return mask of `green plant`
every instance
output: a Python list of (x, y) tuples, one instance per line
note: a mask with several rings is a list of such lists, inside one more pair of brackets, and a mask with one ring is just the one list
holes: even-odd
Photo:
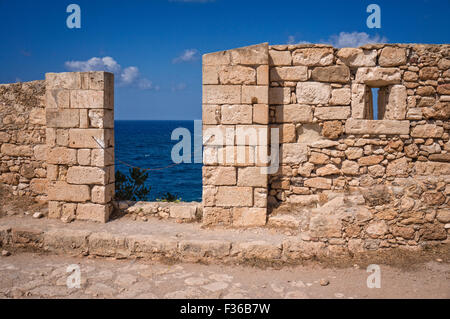
[(116, 171), (115, 176), (115, 199), (118, 200), (144, 201), (147, 200), (148, 195), (152, 187), (146, 187), (145, 182), (148, 177), (148, 173), (138, 168), (129, 168), (129, 176), (127, 176), (118, 170)]
[(157, 199), (157, 201), (164, 202), (175, 202), (177, 203), (181, 201), (181, 197), (177, 197), (179, 196), (175, 194), (171, 194), (170, 192), (164, 193), (162, 197)]

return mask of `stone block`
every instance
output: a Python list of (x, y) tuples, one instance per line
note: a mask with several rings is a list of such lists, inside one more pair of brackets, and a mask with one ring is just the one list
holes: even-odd
[(379, 59), (379, 65), (385, 67), (399, 66), (402, 65), (406, 64), (407, 57), (406, 56), (406, 50), (405, 48), (401, 48), (393, 47), (387, 46), (389, 47), (384, 47), (381, 52)]
[(252, 124), (252, 105), (241, 104), (243, 105), (221, 105), (221, 124)]
[(46, 109), (54, 109), (58, 108), (60, 109), (65, 108), (69, 108), (70, 106), (70, 91), (65, 89), (47, 89), (46, 92)]
[(341, 169), (343, 173), (343, 174), (350, 175), (359, 175), (359, 167), (360, 167), (358, 163), (354, 161), (350, 161), (347, 160), (343, 161)]
[(368, 156), (362, 157), (358, 159), (358, 164), (363, 166), (370, 165), (374, 165), (378, 164), (383, 161), (384, 157), (383, 155), (372, 155)]
[(221, 117), (220, 110), (220, 106), (218, 105), (211, 105), (205, 104), (203, 105), (202, 116), (202, 121), (204, 125), (213, 125), (220, 124)]
[(281, 253), (282, 249), (281, 244), (277, 245), (272, 245), (274, 244), (264, 241), (252, 241), (240, 243), (232, 247), (232, 255), (238, 255), (242, 258), (252, 260), (252, 259), (273, 261), (281, 258)]
[(93, 186), (91, 193), (91, 201), (94, 203), (104, 204), (108, 203), (112, 200), (113, 200), (115, 192), (115, 185), (113, 184), (109, 184), (105, 186), (101, 186), (97, 185)]
[(57, 219), (59, 219), (61, 216), (61, 212), (62, 206), (60, 202), (54, 201), (49, 201), (48, 204), (48, 218)]
[(257, 67), (257, 85), (268, 85), (269, 83), (269, 66), (267, 65), (261, 65)]
[(51, 181), (48, 185), (48, 201), (59, 201), (80, 202), (84, 202), (90, 200), (90, 193), (89, 186), (85, 185), (72, 185), (67, 183), (63, 181)]
[(33, 150), (34, 156), (35, 159), (39, 161), (46, 161), (47, 159), (47, 155), (49, 147), (48, 145), (44, 144), (39, 144), (35, 146), (34, 146)]
[(277, 66), (288, 66), (292, 64), (292, 59), (290, 51), (285, 51), (269, 50), (269, 61), (270, 65)]
[(4, 155), (18, 157), (25, 157), (32, 156), (34, 153), (32, 146), (33, 145), (18, 145), (5, 143), (1, 145), (1, 153)]
[(267, 187), (268, 180), (268, 176), (266, 172), (262, 171), (260, 167), (247, 167), (243, 168), (238, 168), (238, 175), (237, 186), (241, 186), (262, 187)]
[(232, 65), (228, 66), (225, 66), (220, 69), (218, 73), (220, 82), (222, 84), (256, 84), (256, 72), (255, 68), (238, 65)]
[(404, 120), (406, 116), (406, 112), (407, 96), (406, 88), (402, 85), (395, 85), (388, 88), (388, 98), (383, 119), (390, 120)]
[(353, 83), (351, 89), (351, 100), (352, 118), (357, 119), (364, 119), (365, 117), (365, 107), (366, 85), (362, 84)]
[(348, 66), (353, 67), (370, 67), (376, 65), (377, 54), (377, 50), (363, 50), (359, 48), (342, 48), (337, 52), (337, 56), (342, 62)]
[(203, 85), (203, 95), (202, 102), (205, 104), (237, 104), (241, 103), (241, 86), (235, 85)]
[(69, 147), (74, 148), (91, 148), (95, 149), (100, 148), (104, 148), (113, 147), (114, 143), (113, 129), (69, 129)]
[(330, 139), (336, 139), (342, 135), (343, 131), (343, 126), (340, 120), (333, 120), (331, 121), (325, 121), (323, 124), (321, 134), (325, 137), (329, 138)]
[(308, 78), (308, 68), (305, 66), (288, 66), (286, 67), (275, 67), (271, 68), (270, 73), (270, 81), (306, 81)]
[(88, 113), (88, 115), (90, 127), (97, 128), (114, 128), (114, 115), (113, 110), (101, 109), (90, 109)]
[(249, 65), (262, 65), (260, 64), (266, 65), (269, 63), (268, 54), (268, 43), (259, 44), (230, 50), (229, 51), (230, 55), (232, 64)]
[(246, 208), (232, 208), (232, 225), (236, 227), (252, 227), (265, 226), (267, 218), (267, 213), (266, 208), (258, 208), (254, 207), (250, 208), (244, 207)]
[(324, 166), (319, 168), (316, 170), (316, 174), (319, 176), (323, 176), (334, 175), (340, 174), (340, 170), (334, 165), (332, 164), (328, 164)]
[(307, 105), (291, 104), (281, 105), (276, 106), (276, 111), (275, 115), (277, 123), (311, 123), (313, 119), (313, 112), (311, 106)]
[(196, 218), (197, 206), (195, 205), (182, 204), (179, 204), (175, 205), (171, 205), (170, 208), (170, 218), (189, 220), (193, 220)]
[(68, 168), (67, 174), (66, 181), (71, 184), (90, 184), (105, 185), (107, 183), (105, 170), (99, 167), (72, 166)]
[(436, 124), (425, 124), (423, 125), (417, 125), (412, 129), (411, 134), (412, 137), (423, 138), (441, 138), (444, 132), (443, 127), (435, 125)]
[(91, 90), (110, 90), (113, 85), (114, 81), (114, 76), (112, 73), (100, 71), (92, 71), (87, 73), (87, 74), (89, 81), (89, 86), (87, 87), (82, 87), (84, 88), (88, 88)]
[(409, 121), (385, 120), (369, 120), (351, 119), (347, 119), (345, 126), (345, 132), (348, 134), (375, 134), (398, 135), (409, 135)]
[(46, 109), (46, 115), (47, 127), (52, 128), (74, 128), (79, 126), (79, 111), (71, 109)]
[(331, 92), (331, 86), (328, 84), (317, 82), (301, 82), (297, 84), (297, 88), (296, 92), (297, 98), (298, 103), (305, 104), (328, 104), (330, 98)]
[(55, 147), (49, 149), (47, 155), (47, 163), (52, 164), (58, 164), (75, 165), (77, 162), (77, 150), (64, 147)]
[(331, 65), (334, 61), (333, 48), (305, 48), (301, 49), (294, 50), (293, 57), (293, 65), (317, 66), (324, 66)]
[(267, 104), (257, 104), (253, 105), (253, 123), (256, 124), (268, 124), (269, 122), (269, 108)]
[(77, 154), (77, 159), (78, 165), (82, 165), (86, 166), (91, 164), (91, 150), (89, 149), (78, 149)]
[(106, 108), (105, 101), (105, 91), (85, 90), (74, 90), (70, 92), (70, 108), (79, 109), (88, 109), (92, 108), (97, 109)]
[(242, 103), (245, 104), (268, 104), (269, 100), (269, 96), (268, 87), (266, 86), (242, 86)]
[(291, 92), (289, 87), (276, 87), (274, 88), (270, 88), (269, 91), (269, 103), (272, 104), (289, 104), (290, 102)]
[(201, 260), (204, 258), (224, 258), (230, 254), (231, 244), (230, 242), (222, 240), (181, 240), (178, 244), (178, 248), (179, 254), (185, 258), (192, 258), (195, 260)]
[(238, 207), (253, 206), (253, 192), (252, 187), (223, 186), (219, 186), (216, 193), (215, 198), (215, 202), (217, 206), (228, 207)]
[(321, 82), (344, 83), (348, 83), (350, 80), (350, 71), (348, 67), (344, 65), (334, 65), (336, 66), (318, 67), (314, 68), (312, 72), (311, 77), (313, 81)]
[(46, 178), (35, 178), (30, 181), (30, 190), (35, 194), (45, 194), (47, 193), (47, 189), (48, 181)]
[(317, 177), (313, 178), (307, 179), (303, 182), (305, 186), (319, 189), (331, 189), (332, 182), (331, 179), (329, 179), (321, 177)]
[(330, 105), (349, 105), (351, 101), (351, 89), (349, 88), (342, 88), (338, 89), (333, 89), (331, 94)]
[(77, 89), (81, 89), (81, 76), (80, 72), (65, 72), (63, 73), (46, 73), (45, 75), (46, 85), (46, 89), (69, 89), (73, 90)]
[(223, 66), (211, 65), (203, 65), (202, 68), (202, 85), (206, 85), (210, 84), (215, 85), (219, 84), (219, 71), (222, 67)]
[(343, 107), (333, 106), (335, 107), (316, 107), (314, 112), (314, 116), (322, 120), (335, 120), (346, 119), (350, 117), (350, 107), (345, 106)]
[(202, 221), (203, 225), (207, 226), (212, 225), (221, 225), (226, 226), (231, 224), (232, 222), (232, 217), (231, 208), (213, 207), (204, 207), (203, 210), (203, 214)]
[(78, 204), (77, 209), (76, 220), (86, 220), (99, 222), (104, 223), (108, 221), (110, 213), (112, 209), (112, 206), (108, 204), (108, 205), (87, 203), (83, 204)]
[(307, 155), (308, 149), (306, 144), (294, 143), (285, 143), (287, 144), (282, 144), (280, 147), (280, 155), (281, 163), (286, 164), (298, 164), (307, 161)]
[(115, 164), (114, 163), (114, 148), (110, 147), (111, 148), (101, 149), (92, 149), (91, 152), (91, 164), (92, 166), (103, 167), (111, 165)]
[(267, 207), (267, 194), (268, 196), (267, 186), (263, 187), (265, 188), (254, 188), (254, 206), (257, 207), (263, 207), (261, 208)]
[(214, 66), (229, 65), (231, 62), (231, 57), (229, 51), (218, 51), (220, 52), (215, 52), (207, 54), (202, 55), (202, 64), (205, 66)]
[(203, 185), (215, 185), (219, 186), (226, 185), (236, 185), (237, 178), (236, 175), (236, 168), (232, 167), (210, 166), (203, 166)]
[(400, 70), (397, 68), (370, 67), (368, 68), (364, 67), (362, 68), (358, 68), (355, 81), (358, 83), (363, 83), (372, 86), (377, 87), (390, 85), (397, 84), (401, 82), (401, 77)]
[(279, 143), (294, 143), (297, 141), (296, 138), (296, 128), (294, 124), (285, 124), (281, 125), (271, 125), (270, 128), (273, 129), (278, 129), (279, 131)]

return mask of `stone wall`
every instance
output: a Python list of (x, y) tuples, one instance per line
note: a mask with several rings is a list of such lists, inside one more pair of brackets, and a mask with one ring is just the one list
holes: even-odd
[[(441, 241), (447, 239), (450, 219), (449, 201), (450, 187), (449, 119), (450, 109), (450, 45), (383, 44), (352, 48), (337, 49), (326, 45), (303, 45), (276, 45), (268, 47), (269, 61), (269, 82), (268, 86), (269, 122), (266, 127), (279, 129), (280, 165), (279, 171), (268, 176), (268, 200), (267, 219), (270, 225), (287, 227), (298, 230), (305, 241), (330, 245), (335, 248), (372, 249), (402, 245), (414, 246), (423, 241)], [(203, 124), (224, 125), (228, 115), (224, 107), (216, 107), (213, 112), (208, 104), (238, 104), (244, 91), (234, 90), (227, 84), (229, 72), (222, 67), (212, 66), (211, 59), (217, 66), (221, 58), (246, 52), (247, 57), (252, 55), (251, 47), (204, 55), (203, 60)], [(236, 73), (231, 78), (234, 84), (245, 87), (246, 83), (254, 83), (255, 79), (251, 71), (235, 66)], [(214, 175), (216, 186), (226, 181), (236, 185), (235, 170)], [(212, 201), (216, 198), (204, 188), (204, 202), (218, 214), (228, 215)], [(247, 124), (249, 116), (236, 106), (232, 125)], [(372, 101), (372, 88), (379, 88), (377, 120)], [(260, 111), (253, 102), (251, 118), (259, 117)], [(240, 197), (251, 196), (250, 189), (240, 189)], [(211, 80), (215, 85), (215, 96), (210, 93)], [(229, 206), (251, 206), (234, 201)], [(239, 226), (244, 223), (228, 222), (233, 225)], [(211, 165), (206, 157), (203, 164)], [(224, 99), (218, 101), (213, 98), (218, 96)], [(204, 180), (209, 178), (205, 169)]]
[(268, 176), (264, 171), (267, 163), (261, 153), (267, 152), (268, 142), (268, 86), (269, 82), (268, 45), (264, 44), (240, 49), (209, 54), (203, 57), (203, 142), (204, 146), (203, 187), (203, 223), (207, 225), (216, 224), (243, 226), (260, 226), (266, 224)]
[(0, 183), (8, 187), (14, 195), (23, 196), (31, 196), (45, 201), (46, 187), (45, 139), (45, 81), (40, 81), (29, 82), (0, 85)]
[(111, 212), (114, 193), (114, 83), (113, 74), (104, 72), (74, 72), (70, 73), (46, 73), (46, 120), (47, 130), (46, 143), (48, 148), (47, 159), (48, 196), (49, 218), (61, 218), (65, 221), (70, 221), (76, 219), (106, 222)]

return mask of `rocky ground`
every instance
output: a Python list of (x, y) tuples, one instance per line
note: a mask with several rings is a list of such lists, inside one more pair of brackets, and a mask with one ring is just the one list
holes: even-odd
[[(416, 265), (408, 270), (381, 265), (381, 288), (367, 288), (367, 279), (370, 274), (366, 272), (366, 268), (357, 266), (337, 269), (333, 268), (323, 268), (317, 264), (276, 269), (268, 267), (264, 269), (245, 266), (230, 266), (181, 263), (172, 265), (140, 260), (119, 260), (60, 256), (22, 252), (0, 257), (0, 298), (240, 298), (402, 298), (450, 298), (450, 264), (444, 262), (432, 261)], [(67, 288), (68, 266), (76, 264), (80, 266), (81, 288)]]

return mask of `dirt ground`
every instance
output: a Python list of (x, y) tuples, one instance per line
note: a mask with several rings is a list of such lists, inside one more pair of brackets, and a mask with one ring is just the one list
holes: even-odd
[[(380, 264), (380, 288), (368, 288), (367, 279), (371, 274), (363, 267), (356, 265), (346, 268), (323, 268), (318, 265), (287, 267), (276, 269), (269, 267), (265, 269), (243, 266), (208, 265), (181, 263), (172, 265), (140, 260), (120, 260), (44, 255), (33, 253), (19, 253), (0, 257), (0, 298), (183, 298), (235, 298), (239, 299), (252, 298), (284, 298), (288, 299), (329, 298), (345, 299), (370, 298), (450, 298), (450, 263), (432, 261), (418, 265), (408, 270)], [(67, 280), (71, 273), (66, 270), (69, 265), (79, 265), (81, 288), (67, 288)]]

